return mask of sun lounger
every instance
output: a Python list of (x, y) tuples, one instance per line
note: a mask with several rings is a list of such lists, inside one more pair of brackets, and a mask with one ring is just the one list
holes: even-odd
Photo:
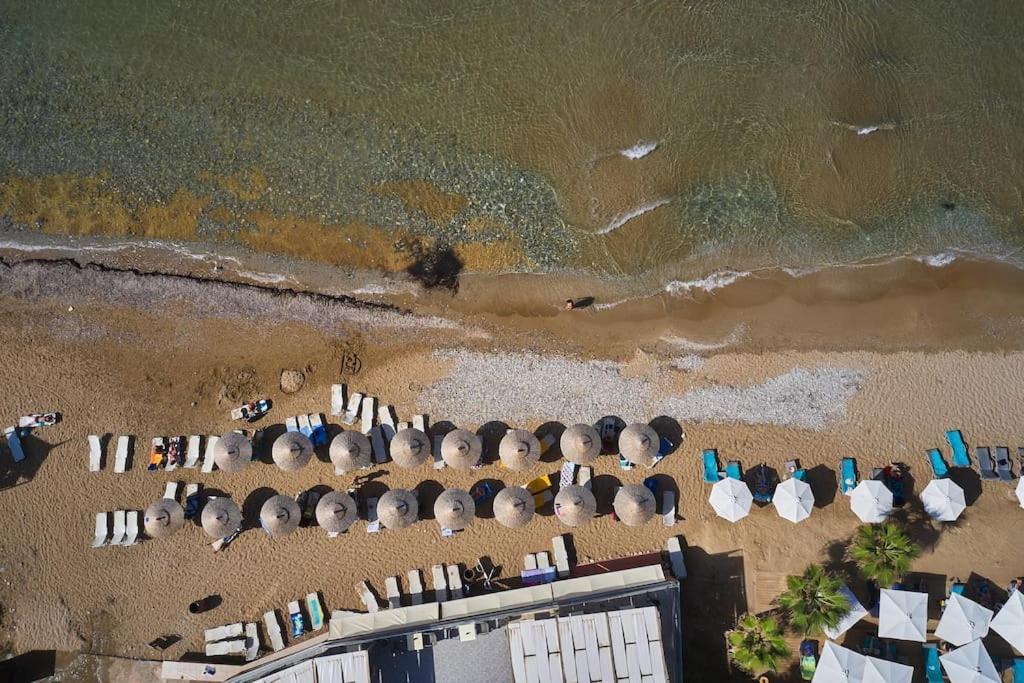
[(423, 601), (423, 586), (420, 575), (419, 569), (408, 570), (407, 577), (409, 594), (412, 605), (420, 605)]
[(948, 467), (943, 458), (939, 449), (929, 449), (927, 453), (934, 478), (944, 478), (948, 477)]
[(385, 583), (386, 593), (390, 609), (401, 607), (401, 595), (397, 577), (392, 576), (386, 578)]
[(534, 495), (535, 509), (539, 509), (549, 502), (550, 502), (554, 499), (554, 495), (550, 489), (548, 489)]
[(225, 656), (237, 654), (242, 654), (246, 652), (246, 644), (244, 639), (237, 639), (208, 643), (205, 648), (205, 653), (207, 657), (220, 656)]
[(190, 435), (187, 441), (186, 452), (186, 456), (184, 464), (184, 468), (194, 468), (198, 466), (201, 454), (201, 436), (197, 435)]
[(558, 440), (553, 434), (549, 433), (543, 437), (539, 439), (540, 447), (540, 452), (543, 456)]
[(845, 495), (850, 495), (853, 489), (857, 486), (858, 480), (856, 468), (856, 462), (853, 458), (848, 457), (841, 459), (840, 472), (840, 486), (841, 492)]
[(936, 644), (923, 644), (925, 655), (925, 670), (927, 683), (943, 683), (943, 675), (940, 663), (939, 655)]
[(673, 526), (676, 521), (676, 513), (675, 492), (667, 490), (662, 493), (662, 511), (663, 525), (667, 527)]
[(555, 564), (559, 578), (568, 578), (570, 571), (569, 558), (564, 535), (559, 535), (552, 538), (553, 555)]
[(305, 632), (305, 623), (298, 601), (292, 601), (287, 604), (289, 614), (290, 632), (291, 638), (294, 639), (301, 637)]
[(716, 449), (705, 449), (702, 456), (704, 472), (703, 476), (705, 483), (717, 483), (722, 477), (719, 467)]
[(1012, 663), (1012, 679), (1013, 683), (1024, 683), (1024, 659), (1019, 658), (1015, 658)]
[(757, 502), (765, 504), (771, 502), (772, 498), (772, 492), (768, 478), (768, 474), (765, 465), (762, 463), (755, 468), (754, 475), (754, 483), (752, 487), (753, 498)]
[(438, 434), (434, 436), (433, 445), (433, 450), (432, 452), (434, 460), (433, 467), (438, 470), (446, 468), (446, 464), (443, 459), (441, 450), (443, 441), (443, 435)]
[(140, 512), (135, 510), (126, 511), (125, 536), (122, 545), (129, 546), (136, 544), (138, 538), (139, 528), (139, 520)]
[(124, 473), (128, 468), (129, 452), (131, 448), (131, 436), (123, 435), (118, 437), (115, 452), (115, 458), (114, 473)]
[(123, 542), (126, 530), (126, 514), (124, 510), (118, 510), (113, 512), (113, 530), (110, 545), (121, 545)]
[(356, 591), (368, 612), (372, 613), (379, 611), (379, 605), (375, 596), (374, 596), (365, 580), (363, 580), (356, 584)]
[(92, 472), (100, 471), (102, 468), (102, 447), (99, 435), (89, 435), (87, 439), (90, 451), (89, 462), (89, 471)]
[(258, 656), (261, 644), (256, 623), (247, 623), (245, 626), (245, 660), (248, 662), (254, 661)]
[(454, 600), (464, 597), (465, 594), (459, 565), (447, 565), (448, 586)]
[(279, 651), (284, 648), (282, 633), (276, 613), (273, 609), (265, 613), (263, 617), (264, 624), (267, 637), (274, 652)]
[(536, 554), (532, 553), (528, 553), (523, 557), (524, 570), (528, 571), (530, 570), (534, 570), (538, 568), (537, 558)]
[(310, 618), (310, 631), (316, 631), (324, 627), (324, 613), (317, 592), (308, 593), (305, 599), (307, 611)]
[(551, 567), (551, 566), (547, 552), (544, 551), (536, 552), (537, 566), (538, 569), (547, 569)]
[(434, 592), (434, 597), (436, 602), (444, 602), (448, 600), (449, 595), (447, 586), (446, 575), (443, 565), (438, 564), (432, 567), (432, 588)]
[(368, 396), (363, 398), (361, 408), (361, 432), (368, 435), (373, 425), (376, 410), (376, 398)]
[(204, 640), (208, 643), (242, 636), (244, 631), (244, 627), (242, 623), (235, 623), (204, 630)]
[(396, 426), (396, 432), (400, 432), (411, 427), (411, 423), (404, 421), (399, 421)]
[(1005, 447), (997, 447), (995, 459), (996, 465), (996, 471), (999, 479), (1005, 482), (1013, 481), (1013, 477), (1009, 457), (1009, 449)]
[(350, 396), (348, 400), (346, 409), (344, 413), (341, 417), (341, 422), (350, 426), (354, 424), (359, 416), (359, 413), (364, 396), (360, 393), (355, 393)]
[(980, 472), (981, 479), (993, 480), (998, 478), (994, 468), (994, 463), (988, 447), (979, 447), (976, 448), (976, 456), (978, 461)]
[(173, 482), (173, 481), (166, 484), (164, 493), (162, 498), (169, 498), (167, 499), (177, 500), (177, 494), (179, 482)]
[(952, 450), (952, 466), (960, 468), (969, 468), (971, 465), (966, 445), (959, 430), (951, 430), (946, 432), (946, 438)]
[(552, 483), (551, 480), (550, 475), (544, 475), (531, 480), (526, 486), (527, 490), (534, 495), (551, 488)]
[(687, 577), (687, 571), (684, 562), (680, 540), (678, 536), (673, 536), (666, 540), (666, 551), (668, 555), (672, 573), (676, 579), (680, 580)]
[(576, 469), (576, 464), (567, 460), (562, 466), (559, 475), (559, 487), (564, 488), (572, 485), (575, 483)]
[(369, 435), (375, 463), (379, 464), (384, 463), (387, 459), (387, 452), (381, 426), (376, 426), (371, 428)]
[(312, 426), (309, 414), (302, 414), (295, 417), (299, 432), (311, 440), (312, 438)]
[(101, 512), (96, 514), (95, 532), (93, 541), (91, 545), (92, 548), (97, 548), (106, 544), (108, 537), (108, 512)]
[(335, 417), (340, 416), (345, 412), (345, 402), (346, 385), (342, 384), (331, 384), (331, 402), (330, 415)]
[(393, 406), (381, 404), (378, 409), (378, 421), (383, 437), (388, 444), (396, 433), (395, 424), (396, 419)]
[(367, 528), (367, 533), (376, 533), (380, 531), (380, 522), (377, 513), (377, 505), (378, 499), (375, 497), (371, 497), (366, 499), (367, 513), (367, 519), (368, 523)]
[(211, 435), (206, 438), (206, 443), (201, 470), (202, 473), (213, 473), (215, 463), (214, 456), (214, 450), (216, 445), (219, 441), (220, 437), (216, 435)]
[(13, 462), (17, 463), (24, 460), (25, 456), (18, 428), (8, 427), (4, 431)]
[(591, 489), (592, 469), (590, 466), (581, 466), (577, 475), (577, 484), (588, 489)]
[(299, 427), (298, 416), (292, 416), (286, 418), (285, 423), (286, 432), (299, 432)]
[(312, 429), (311, 442), (315, 445), (325, 445), (328, 440), (326, 428), (321, 413), (309, 414), (310, 424)]
[(427, 431), (427, 416), (422, 414), (420, 415), (415, 415), (412, 419), (412, 427), (424, 433), (428, 432)]
[(742, 470), (739, 461), (732, 460), (727, 462), (725, 470), (726, 477), (739, 480), (742, 479)]

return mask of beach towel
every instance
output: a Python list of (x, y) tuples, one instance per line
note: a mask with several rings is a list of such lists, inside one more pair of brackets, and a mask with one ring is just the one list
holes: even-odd
[(716, 449), (707, 449), (703, 451), (704, 481), (707, 483), (715, 483), (721, 479)]
[(309, 419), (311, 428), (311, 433), (310, 440), (314, 446), (327, 444), (327, 432), (321, 414), (316, 413), (309, 415)]
[(302, 636), (305, 632), (305, 624), (298, 601), (292, 601), (288, 603), (289, 619), (291, 630), (291, 637), (294, 639)]
[(314, 631), (321, 629), (324, 625), (324, 613), (317, 593), (313, 592), (306, 596), (306, 603), (307, 611), (310, 617), (310, 628)]
[(947, 440), (952, 450), (952, 463), (954, 467), (967, 468), (971, 467), (966, 445), (959, 430), (951, 430), (946, 432)]
[(732, 460), (727, 462), (726, 467), (726, 477), (739, 480), (742, 479), (742, 470), (739, 461)]
[(840, 473), (840, 486), (841, 492), (845, 495), (849, 495), (857, 485), (856, 463), (854, 459), (848, 457), (841, 460)]

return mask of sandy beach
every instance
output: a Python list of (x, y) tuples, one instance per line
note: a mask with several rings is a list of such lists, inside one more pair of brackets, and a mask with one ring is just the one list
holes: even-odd
[[(944, 430), (961, 427), (969, 444), (1016, 446), (1024, 441), (1018, 408), (1024, 398), (1024, 356), (1011, 337), (999, 336), (1003, 350), (804, 350), (781, 341), (773, 348), (696, 351), (619, 335), (607, 346), (577, 336), (578, 344), (560, 344), (556, 325), (503, 321), (493, 314), (439, 315), (439, 305), (418, 310), (348, 299), (284, 294), (223, 284), (42, 262), (6, 263), (0, 282), (0, 354), (9, 372), (0, 404), (7, 418), (37, 410), (60, 410), (61, 424), (34, 432), (27, 461), (15, 467), (3, 458), (0, 544), (4, 647), (15, 653), (37, 650), (80, 651), (136, 658), (179, 658), (202, 649), (202, 629), (258, 616), (312, 591), (321, 591), (328, 609), (357, 609), (356, 582), (365, 578), (380, 591), (386, 577), (442, 562), (471, 564), (484, 555), (500, 566), (503, 579), (517, 575), (524, 552), (549, 549), (551, 536), (569, 530), (580, 561), (656, 551), (675, 533), (686, 538), (691, 575), (684, 587), (684, 653), (689, 680), (728, 680), (722, 635), (738, 611), (767, 609), (785, 575), (816, 561), (843, 565), (840, 549), (859, 523), (835, 485), (839, 458), (856, 456), (862, 474), (893, 460), (906, 462), (916, 492), (930, 479), (924, 449), (944, 445)], [(328, 411), (330, 385), (339, 382), (395, 407), (400, 420), (425, 412), (431, 420), (494, 433), (505, 425), (556, 433), (564, 425), (612, 415), (653, 424), (682, 444), (654, 469), (623, 472), (611, 456), (598, 460), (593, 484), (601, 515), (585, 528), (568, 530), (545, 507), (527, 528), (510, 532), (490, 518), (485, 506), (469, 531), (441, 540), (436, 522), (427, 518), (405, 530), (367, 534), (364, 520), (335, 540), (314, 525), (273, 540), (254, 527), (260, 503), (274, 493), (294, 495), (315, 485), (345, 490), (356, 475), (335, 475), (324, 451), (305, 469), (288, 474), (272, 464), (267, 453), (242, 473), (145, 472), (146, 444), (157, 435), (220, 434), (236, 427), (227, 412), (239, 400), (268, 395), (275, 408), (258, 426), (277, 430), (289, 414)], [(1021, 513), (1011, 488), (999, 482), (967, 482), (969, 508), (956, 525), (932, 524), (912, 502), (901, 514), (925, 549), (914, 570), (945, 576), (985, 576), (1001, 587), (1024, 567), (1024, 548), (1006, 541), (1008, 528)], [(247, 529), (225, 552), (214, 554), (202, 529), (191, 523), (173, 537), (124, 548), (89, 548), (96, 511), (146, 508), (171, 480), (202, 484), (204, 492), (227, 494), (242, 505)], [(797, 526), (780, 519), (770, 506), (733, 525), (715, 516), (707, 502), (699, 455), (706, 447), (749, 468), (762, 462), (779, 471), (793, 457), (808, 468), (818, 504), (810, 520)], [(442, 488), (520, 484), (561, 466), (556, 447), (531, 472), (513, 473), (496, 465), (494, 451), (484, 452), (489, 464), (473, 472), (380, 466), (360, 495), (378, 495), (389, 488), (415, 488), (426, 511)], [(609, 513), (614, 489), (652, 476), (679, 493), (679, 520), (670, 528), (657, 520), (637, 529), (614, 523)], [(87, 434), (132, 434), (138, 438), (130, 471), (113, 474), (111, 445), (103, 472), (87, 472)], [(302, 369), (307, 379), (301, 391), (287, 396), (277, 386), (282, 369)], [(223, 605), (201, 616), (189, 616), (187, 603), (209, 594), (222, 595)], [(180, 634), (182, 641), (160, 654), (145, 644), (164, 634)], [(576, 310), (552, 317), (569, 327), (590, 313)]]

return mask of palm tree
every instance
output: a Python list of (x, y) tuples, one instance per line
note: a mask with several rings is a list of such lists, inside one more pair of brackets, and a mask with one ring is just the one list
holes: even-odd
[(767, 671), (775, 672), (780, 664), (790, 656), (790, 650), (785, 641), (780, 627), (777, 621), (771, 617), (760, 618), (750, 614), (745, 614), (739, 618), (734, 629), (726, 632), (730, 658), (737, 667), (755, 676), (759, 675)]
[(880, 586), (888, 586), (895, 582), (908, 571), (911, 563), (920, 553), (919, 547), (895, 523), (887, 522), (880, 525), (864, 525), (859, 527), (849, 551), (849, 555), (857, 564), (862, 575), (867, 579), (876, 581)]
[(850, 610), (849, 600), (840, 592), (842, 581), (837, 577), (827, 572), (820, 565), (809, 565), (800, 576), (787, 576), (787, 591), (779, 597), (778, 603), (787, 612), (790, 622), (794, 629), (806, 636), (828, 627), (835, 627)]

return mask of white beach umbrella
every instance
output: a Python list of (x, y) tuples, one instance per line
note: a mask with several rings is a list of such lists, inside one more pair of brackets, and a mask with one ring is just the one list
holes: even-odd
[(1001, 679), (989, 654), (980, 640), (976, 640), (947, 654), (940, 656), (940, 662), (951, 683), (1000, 683)]
[(713, 487), (709, 499), (713, 508), (718, 515), (734, 523), (743, 518), (749, 513), (753, 498), (748, 485), (741, 480), (730, 478), (719, 480)]
[(914, 667), (873, 657), (866, 657), (864, 673), (860, 683), (912, 683), (914, 672)]
[(955, 521), (966, 508), (966, 504), (963, 489), (949, 478), (931, 480), (921, 493), (920, 497), (926, 512), (934, 519), (938, 521)]
[(810, 516), (815, 500), (810, 486), (805, 481), (792, 477), (779, 484), (776, 488), (772, 501), (779, 516), (794, 523), (798, 523)]
[(280, 469), (286, 471), (296, 471), (304, 467), (310, 461), (314, 454), (313, 445), (309, 438), (300, 432), (286, 432), (275, 439), (272, 448), (272, 458)]
[(812, 679), (812, 683), (859, 683), (862, 679), (866, 663), (864, 655), (838, 645), (830, 641), (825, 641), (821, 656)]
[(1024, 653), (1024, 595), (1018, 590), (1010, 594), (1003, 606), (990, 623), (990, 627), (1012, 646), (1017, 652)]
[(982, 638), (988, 633), (993, 611), (957, 593), (952, 593), (947, 601), (940, 620), (935, 630), (935, 636), (956, 646), (960, 646), (977, 639)]
[(882, 523), (892, 511), (893, 501), (892, 493), (881, 481), (873, 480), (862, 480), (851, 493), (850, 498), (851, 509), (864, 523)]
[(882, 589), (880, 599), (878, 637), (883, 638), (891, 638), (923, 642), (927, 640), (926, 634), (928, 594), (910, 591)]
[(1022, 508), (1024, 508), (1024, 477), (1021, 477), (1018, 482), (1016, 489), (1016, 494)]
[(834, 640), (847, 631), (864, 617), (868, 614), (868, 610), (862, 605), (847, 585), (843, 584), (840, 588), (839, 591), (847, 601), (849, 605), (849, 610), (846, 614), (837, 624), (834, 628), (825, 627), (823, 630), (828, 637)]
[(377, 505), (378, 520), (387, 528), (394, 530), (406, 528), (417, 522), (419, 518), (418, 499), (412, 491), (401, 489), (389, 489), (379, 499)]

